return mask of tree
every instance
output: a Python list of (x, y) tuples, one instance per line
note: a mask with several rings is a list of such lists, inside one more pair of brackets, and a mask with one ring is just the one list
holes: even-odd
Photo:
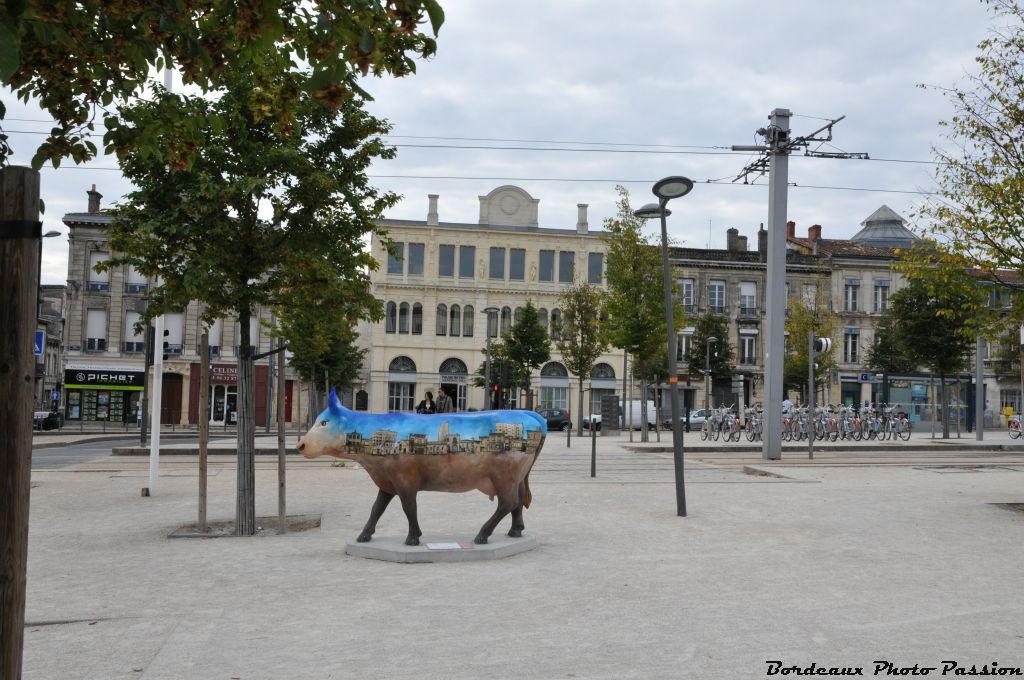
[[(248, 74), (255, 87), (274, 94), (278, 104), (255, 112), (258, 117), (270, 118), (283, 127), (289, 127), (292, 102), (307, 96), (336, 111), (352, 96), (369, 97), (359, 86), (358, 76), (390, 74), (397, 77), (416, 72), (415, 56), (428, 57), (436, 53), (436, 41), (419, 28), (428, 21), (435, 36), (444, 20), (444, 12), (436, 0), (368, 0), (356, 3), (349, 0), (269, 0), (241, 3), (230, 0), (153, 0), (143, 3), (126, 0), (20, 0), (0, 7), (0, 81), (24, 100), (35, 98), (57, 123), (38, 149), (32, 163), (36, 169), (49, 160), (55, 167), (67, 156), (80, 163), (96, 155), (97, 149), (91, 138), (97, 113), (133, 100), (146, 87), (153, 70), (176, 65), (185, 84), (194, 84), (204, 91), (219, 90), (222, 76)], [(179, 126), (190, 133), (179, 138), (138, 138), (137, 145), (178, 158), (188, 158), (191, 141), (206, 123), (201, 119), (182, 119)], [(289, 74), (309, 72), (299, 89), (279, 90), (263, 68), (264, 56), (271, 52), (280, 55), (282, 68)], [(12, 152), (0, 128), (0, 166)], [(109, 136), (117, 130), (118, 120), (111, 116), (106, 123)], [(6, 111), (0, 103), (0, 120)]]
[(490, 346), (491, 371), (490, 376), (491, 383), (487, 385), (487, 367), (486, 358), (479, 366), (473, 379), (473, 384), (488, 391), (492, 390), (492, 385), (498, 385), (499, 392), (502, 397), (498, 404), (498, 408), (504, 408), (504, 395), (516, 387), (523, 384), (528, 375), (524, 373), (522, 367), (512, 363), (508, 356), (508, 350), (506, 342), (508, 335), (507, 333), (502, 340), (492, 342)]
[[(729, 339), (729, 318), (723, 315), (708, 311), (696, 320), (689, 348), (684, 358), (688, 373), (692, 375), (705, 375), (706, 363), (709, 359), (711, 381), (731, 378), (734, 372), (733, 364), (734, 348)], [(714, 344), (707, 341), (710, 337), (718, 338)]]
[[(238, 531), (250, 535), (255, 529), (253, 488), (254, 412), (250, 318), (260, 304), (284, 310), (296, 305), (312, 305), (319, 314), (346, 319), (379, 316), (379, 304), (369, 294), (365, 270), (377, 265), (364, 246), (364, 237), (398, 197), (369, 187), (365, 172), (372, 160), (393, 155), (378, 139), (389, 127), (364, 111), (360, 99), (351, 96), (337, 109), (325, 108), (309, 95), (298, 96), (287, 115), (294, 123), (285, 129), (257, 112), (268, 106), (261, 82), (271, 81), (276, 88), (302, 90), (305, 77), (282, 72), (274, 55), (265, 55), (265, 79), (233, 72), (222, 77), (225, 87), (216, 100), (158, 92), (158, 96), (122, 110), (122, 123), (112, 137), (124, 174), (138, 188), (127, 196), (110, 227), (111, 249), (118, 254), (102, 265), (103, 269), (128, 264), (158, 281), (143, 320), (183, 307), (191, 300), (203, 301), (203, 320), (235, 315), (240, 327), (238, 458), (239, 462)], [(154, 147), (176, 134), (180, 120), (210, 120), (197, 141), (189, 165), (167, 168), (162, 156), (134, 146), (131, 135), (157, 134)], [(281, 325), (289, 343), (299, 343), (303, 329)]]
[(530, 382), (532, 372), (550, 359), (550, 342), (547, 331), (540, 323), (538, 312), (531, 301), (527, 301), (519, 321), (514, 323), (504, 338), (505, 353), (514, 375), (521, 376), (523, 384), (527, 392), (527, 409), (533, 409), (533, 398)]
[[(943, 414), (948, 414), (948, 390), (944, 389), (946, 376), (965, 369), (972, 343), (972, 331), (969, 324), (972, 309), (978, 305), (978, 289), (947, 288), (925, 279), (912, 279), (907, 287), (893, 294), (890, 299), (895, 330), (904, 346), (911, 347), (919, 361), (940, 377)], [(949, 438), (949, 417), (943, 417), (943, 438)]]
[[(809, 404), (810, 398), (808, 391), (808, 365), (809, 359), (808, 332), (812, 332), (814, 338), (835, 338), (838, 325), (838, 317), (829, 307), (826, 296), (827, 280), (819, 280), (813, 300), (797, 298), (789, 302), (789, 315), (784, 325), (788, 334), (789, 350), (784, 360), (784, 390), (799, 390)], [(827, 385), (831, 374), (838, 367), (835, 360), (836, 344), (832, 349), (815, 357), (815, 392)]]
[(918, 364), (914, 357), (914, 352), (905, 344), (904, 339), (899, 333), (897, 326), (898, 320), (892, 308), (888, 307), (885, 311), (875, 329), (874, 342), (867, 350), (865, 364), (867, 369), (874, 372), (893, 374), (903, 374), (918, 371)]
[(578, 394), (579, 406), (577, 422), (578, 435), (582, 436), (584, 408), (583, 382), (593, 369), (596, 361), (607, 349), (607, 343), (602, 335), (600, 321), (605, 296), (602, 290), (586, 282), (578, 282), (562, 292), (559, 298), (562, 315), (559, 332), (556, 338), (556, 345), (569, 372), (577, 377), (579, 389)]

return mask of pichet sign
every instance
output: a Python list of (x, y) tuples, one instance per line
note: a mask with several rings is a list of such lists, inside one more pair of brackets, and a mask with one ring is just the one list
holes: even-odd
[(136, 389), (142, 389), (144, 373), (140, 371), (134, 371), (114, 369), (77, 369), (71, 368), (64, 371), (64, 384), (66, 388), (79, 388)]

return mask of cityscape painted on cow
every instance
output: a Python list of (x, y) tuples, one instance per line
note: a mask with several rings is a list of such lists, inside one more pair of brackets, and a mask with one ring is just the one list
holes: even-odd
[(370, 541), (379, 519), (394, 496), (399, 496), (409, 523), (406, 545), (418, 545), (421, 532), (417, 519), (416, 494), (422, 490), (460, 493), (476, 489), (498, 501), (498, 507), (474, 538), (476, 544), (485, 544), (499, 522), (508, 514), (513, 515), (509, 537), (521, 537), (524, 528), (523, 511), (531, 503), (528, 475), (543, 445), (547, 431), (546, 422), (539, 414), (528, 410), (503, 410), (435, 415), (399, 413), (373, 414), (353, 411), (344, 407), (332, 388), (326, 408), (296, 447), (304, 457), (311, 459), (324, 455), (352, 460), (362, 465), (379, 489), (369, 519), (356, 541)]

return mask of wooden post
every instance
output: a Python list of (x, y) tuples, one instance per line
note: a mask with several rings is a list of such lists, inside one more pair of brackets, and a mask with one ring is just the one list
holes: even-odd
[(33, 336), (37, 321), (37, 303), (41, 241), (41, 224), (39, 220), (39, 173), (25, 167), (11, 166), (0, 169), (0, 678), (14, 680), (21, 678), (23, 648), (29, 513), (31, 454), (33, 427), (33, 381), (34, 377)]
[(199, 429), (199, 472), (198, 527), (200, 532), (207, 532), (207, 493), (208, 479), (207, 470), (208, 460), (209, 418), (208, 414), (209, 402), (210, 373), (209, 360), (209, 335), (207, 331), (201, 334), (200, 347), (200, 376), (199, 413), (198, 417)]
[(278, 505), (279, 533), (287, 533), (286, 506), (286, 492), (285, 431), (286, 418), (285, 413), (285, 370), (284, 339), (279, 336), (278, 341), (277, 370), (277, 433), (278, 455)]

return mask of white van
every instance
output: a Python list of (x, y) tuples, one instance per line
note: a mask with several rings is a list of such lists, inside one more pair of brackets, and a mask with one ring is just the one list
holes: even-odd
[[(626, 411), (625, 422), (621, 423), (620, 429), (625, 429), (628, 423), (633, 429), (639, 429), (643, 420), (641, 411), (642, 403), (639, 399), (626, 402)], [(647, 400), (647, 417), (648, 429), (656, 429), (657, 423), (657, 415), (654, 402), (653, 400)], [(601, 429), (601, 414), (595, 413), (584, 419), (584, 429), (589, 429), (592, 422), (598, 431)]]

